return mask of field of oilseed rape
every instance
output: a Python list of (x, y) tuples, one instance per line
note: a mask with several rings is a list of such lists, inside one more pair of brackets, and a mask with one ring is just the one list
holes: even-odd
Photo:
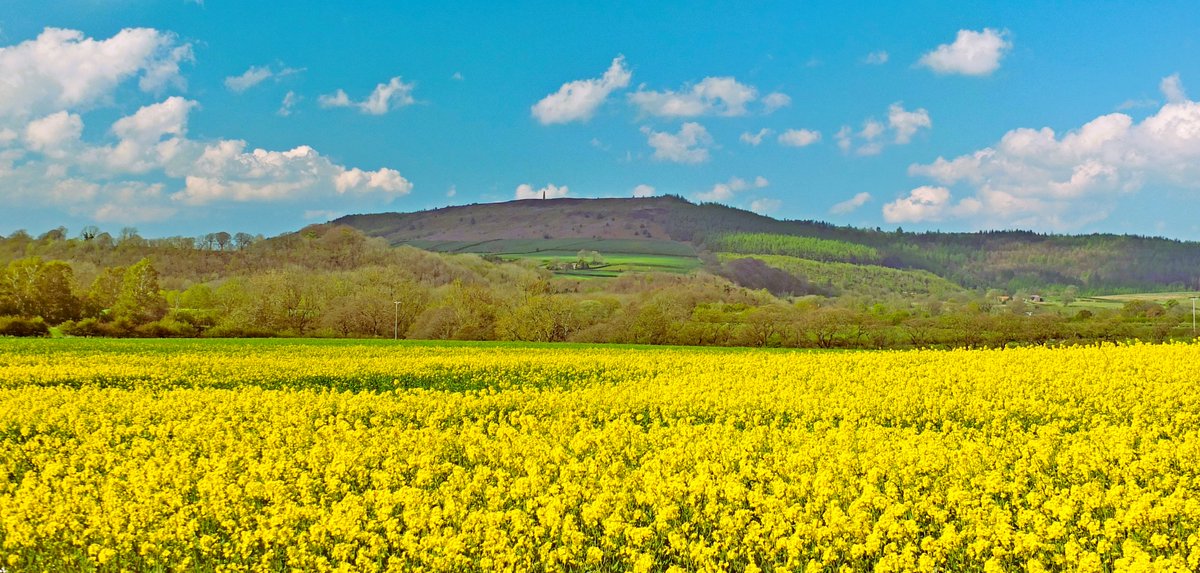
[(1200, 571), (1200, 346), (1178, 344), (1049, 349), (832, 353), (708, 349), (265, 341), (132, 341), (70, 339), (0, 342), (0, 563), (6, 571), (1009, 571)]

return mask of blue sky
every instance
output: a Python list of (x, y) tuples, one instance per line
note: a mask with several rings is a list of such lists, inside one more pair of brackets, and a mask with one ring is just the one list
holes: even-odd
[(146, 236), (189, 235), (220, 230), (275, 234), (348, 213), (404, 211), (532, 196), (615, 197), (667, 193), (730, 204), (778, 217), (887, 228), (959, 230), (1018, 228), (1052, 232), (1113, 232), (1200, 239), (1200, 106), (1187, 95), (1189, 83), (1200, 92), (1200, 13), (1189, 3), (908, 3), (768, 2), (586, 3), (538, 3), (266, 2), (207, 0), (9, 0), (0, 16), (0, 233), (94, 224), (110, 231), (134, 225)]

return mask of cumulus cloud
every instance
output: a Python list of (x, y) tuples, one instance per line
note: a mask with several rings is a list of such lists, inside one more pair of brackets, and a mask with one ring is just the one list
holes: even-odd
[(900, 102), (889, 105), (887, 124), (873, 118), (867, 118), (857, 132), (849, 126), (842, 126), (834, 136), (838, 146), (844, 152), (852, 152), (861, 156), (877, 155), (882, 152), (890, 138), (892, 144), (901, 145), (910, 143), (913, 136), (921, 130), (932, 128), (932, 121), (928, 112), (923, 107), (913, 111), (906, 110)]
[(229, 76), (225, 78), (224, 83), (226, 87), (232, 91), (240, 93), (264, 81), (273, 75), (269, 67), (261, 67), (251, 66), (247, 71), (238, 76)]
[(871, 193), (861, 192), (849, 199), (835, 204), (830, 208), (830, 212), (834, 214), (847, 214), (852, 212), (863, 206), (872, 199)]
[(608, 69), (600, 78), (577, 80), (563, 84), (558, 91), (546, 96), (531, 107), (531, 113), (536, 120), (545, 125), (589, 120), (612, 92), (627, 87), (633, 75), (625, 65), (623, 56), (616, 56)]
[(911, 191), (907, 196), (899, 198), (883, 207), (884, 220), (891, 223), (941, 221), (948, 216), (959, 217), (973, 215), (979, 212), (982, 206), (978, 200), (971, 198), (964, 199), (957, 204), (953, 203), (950, 190), (944, 187), (932, 186), (921, 186)]
[(79, 141), (83, 128), (83, 122), (79, 115), (69, 113), (65, 111), (61, 111), (29, 123), (26, 127), (24, 139), (29, 149), (54, 157), (61, 157)]
[(186, 85), (179, 73), (180, 63), (193, 59), (190, 44), (180, 44), (173, 34), (146, 28), (123, 29), (110, 39), (96, 40), (74, 30), (46, 28), (37, 38), (0, 49), (0, 106), (0, 118), (24, 118), (42, 116), (61, 111), (87, 110), (111, 101), (115, 87), (127, 79), (138, 78), (139, 88), (152, 93), (170, 87), (182, 88)]
[(752, 146), (757, 146), (761, 144), (764, 138), (772, 134), (772, 130), (767, 128), (763, 128), (754, 133), (747, 132), (743, 132), (740, 137), (740, 141)]
[(702, 163), (709, 159), (709, 148), (713, 143), (712, 137), (702, 125), (694, 122), (687, 122), (682, 125), (679, 133), (656, 132), (647, 127), (640, 129), (648, 137), (648, 143), (654, 150), (653, 156), (656, 160), (690, 164)]
[(842, 126), (835, 135), (838, 147), (844, 152), (849, 152), (853, 150), (855, 154), (862, 156), (876, 155), (882, 151), (884, 143), (880, 140), (880, 136), (886, 131), (885, 125), (874, 119), (868, 119), (863, 122), (862, 128), (856, 132), (850, 126)]
[(778, 140), (781, 145), (793, 147), (805, 147), (816, 143), (820, 141), (821, 135), (819, 131), (804, 129), (789, 129), (779, 135)]
[(188, 147), (194, 147), (185, 138), (190, 111), (197, 106), (196, 102), (175, 95), (160, 103), (144, 106), (132, 115), (121, 118), (112, 125), (112, 132), (120, 139), (115, 146), (94, 148), (84, 156), (87, 160), (104, 164), (111, 172), (126, 173), (144, 173), (155, 169), (172, 167), (175, 160), (187, 161)]
[(656, 188), (652, 186), (644, 184), (640, 184), (635, 186), (633, 190), (633, 197), (650, 197), (656, 195)]
[(733, 200), (736, 194), (754, 189), (762, 189), (769, 186), (769, 181), (765, 178), (761, 176), (757, 176), (754, 180), (748, 181), (738, 177), (733, 177), (728, 181), (715, 184), (711, 190), (697, 194), (696, 199), (703, 201), (727, 202)]
[(917, 64), (926, 67), (939, 74), (957, 74), (975, 76), (984, 76), (989, 75), (999, 68), (1000, 60), (1012, 46), (1007, 32), (986, 28), (981, 31), (959, 30), (953, 43), (940, 45), (934, 50), (923, 55)]
[(120, 182), (105, 186), (102, 190), (98, 190), (95, 194), (105, 197), (105, 201), (95, 207), (91, 217), (96, 221), (102, 223), (131, 224), (164, 220), (176, 214), (179, 209), (161, 203), (164, 185), (160, 183), (150, 184), (142, 182)]
[(376, 190), (397, 195), (405, 195), (411, 191), (412, 185), (396, 170), (384, 168), (374, 171), (365, 171), (357, 168), (341, 169), (334, 178), (334, 185), (337, 192), (342, 194), (351, 192), (358, 193), (372, 192)]
[(762, 102), (764, 106), (764, 113), (769, 114), (783, 107), (786, 107), (790, 105), (792, 100), (789, 96), (781, 92), (774, 92), (764, 96)]
[(242, 75), (225, 77), (224, 84), (226, 88), (237, 93), (241, 93), (269, 79), (280, 79), (287, 76), (299, 73), (304, 70), (285, 67), (277, 71), (272, 70), (270, 66), (250, 66)]
[(289, 90), (284, 97), (279, 108), (276, 113), (282, 117), (286, 117), (290, 116), (294, 107), (302, 99), (293, 91)]
[[(695, 85), (686, 86), (679, 91), (649, 91), (641, 87), (635, 92), (628, 95), (629, 101), (644, 114), (660, 117), (695, 117), (708, 115), (727, 116), (739, 116), (747, 114), (747, 106), (758, 99), (756, 87), (738, 82), (734, 77), (707, 77)], [(772, 93), (763, 100), (767, 110), (773, 111), (779, 107), (790, 104), (790, 98), (783, 93)]]
[(172, 195), (171, 199), (191, 205), (201, 205), (217, 201), (252, 202), (267, 202), (301, 198), (332, 191), (339, 195), (374, 193), (386, 197), (404, 196), (412, 190), (412, 184), (394, 170), (386, 168), (372, 171), (344, 167), (334, 163), (309, 146), (301, 146), (285, 151), (272, 151), (261, 149), (246, 152), (246, 142), (238, 140), (224, 140), (202, 146), (198, 156), (188, 165), (185, 173), (177, 173), (185, 178), (186, 184), (183, 190)]
[(771, 198), (760, 198), (753, 200), (750, 204), (750, 210), (761, 215), (768, 215), (777, 211), (782, 205), (782, 200)]
[(921, 129), (928, 129), (932, 128), (931, 118), (925, 108), (920, 108), (914, 111), (908, 111), (904, 109), (900, 102), (889, 105), (888, 120), (889, 127), (894, 131), (894, 142), (898, 144), (906, 144), (911, 141), (911, 137)]
[(382, 115), (394, 109), (398, 109), (416, 103), (411, 93), (415, 87), (415, 83), (406, 83), (398, 76), (390, 79), (388, 83), (379, 83), (369, 96), (361, 101), (353, 101), (343, 89), (339, 89), (334, 93), (319, 96), (318, 103), (324, 108), (348, 107), (355, 108), (364, 114), (375, 115)]
[[(220, 139), (196, 140), (188, 135), (189, 116), (199, 108), (197, 102), (180, 96), (166, 97), (143, 106), (103, 128), (85, 129), (90, 111), (112, 102), (123, 84), (133, 83), (148, 93), (183, 84), (178, 65), (190, 58), (190, 46), (178, 43), (173, 35), (149, 29), (127, 29), (108, 39), (95, 40), (69, 30), (46, 29), (37, 39), (0, 49), (0, 119), (0, 208), (51, 208), (99, 222), (130, 223), (168, 219), (194, 207), (221, 201), (271, 201), (325, 198), (363, 194), (390, 199), (410, 192), (412, 185), (394, 169), (365, 170), (336, 164), (305, 145), (287, 151), (249, 150), (245, 141)], [(135, 96), (122, 90), (123, 99)]]
[(569, 192), (568, 186), (557, 186), (553, 184), (549, 184), (539, 189), (535, 189), (529, 184), (521, 184), (516, 188), (515, 195), (515, 199), (519, 200), (532, 199), (552, 199), (566, 197)]
[[(1168, 103), (1140, 122), (1123, 113), (1104, 114), (1074, 130), (1060, 134), (1049, 128), (1020, 128), (1009, 131), (993, 146), (950, 159), (940, 157), (932, 163), (910, 165), (909, 174), (929, 178), (943, 186), (958, 189), (980, 204), (990, 223), (1056, 230), (1069, 230), (1107, 217), (1116, 198), (1149, 187), (1200, 190), (1200, 103), (1184, 99), (1170, 102), (1172, 98), (1185, 97), (1179, 79), (1168, 78), (1161, 86)], [(899, 209), (912, 220), (922, 215), (947, 217), (969, 214), (925, 209)]]
[(889, 52), (881, 50), (879, 51), (871, 52), (864, 57), (863, 62), (869, 65), (881, 65), (886, 63), (890, 60)]
[(1175, 104), (1186, 102), (1188, 99), (1178, 73), (1176, 73), (1162, 79), (1160, 83), (1160, 90), (1168, 103)]

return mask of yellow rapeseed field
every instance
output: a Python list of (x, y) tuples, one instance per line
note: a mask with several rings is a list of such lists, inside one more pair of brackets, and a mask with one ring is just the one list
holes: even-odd
[(1200, 346), (1182, 344), (992, 350), (839, 353), (391, 343), (52, 340), (0, 343), (0, 560), (5, 570), (402, 571), (1200, 571)]

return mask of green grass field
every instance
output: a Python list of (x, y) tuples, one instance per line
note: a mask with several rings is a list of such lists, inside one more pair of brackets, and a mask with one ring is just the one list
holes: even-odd
[(630, 239), (573, 239), (500, 239), (476, 242), (460, 241), (435, 241), (415, 240), (404, 243), (414, 247), (432, 251), (450, 253), (468, 253), (504, 255), (529, 255), (555, 253), (568, 253), (573, 255), (581, 250), (597, 251), (606, 257), (611, 254), (633, 254), (693, 257), (697, 254), (690, 244), (673, 241), (649, 239), (640, 240)]
[(820, 285), (829, 284), (843, 293), (873, 294), (888, 293), (935, 294), (944, 295), (963, 291), (962, 287), (926, 271), (895, 269), (888, 267), (837, 262), (823, 262), (782, 255), (751, 255), (720, 253), (719, 257), (723, 261), (740, 258), (753, 258), (761, 260), (771, 266), (806, 278), (810, 283)]
[[(1190, 299), (1194, 297), (1200, 297), (1200, 292), (1156, 292), (1152, 293), (1142, 293), (1087, 296), (1079, 297), (1065, 308), (1081, 310), (1120, 310), (1126, 303), (1134, 301), (1147, 301), (1162, 304), (1175, 301), (1182, 305), (1190, 306)], [(1047, 296), (1043, 306), (1063, 306), (1061, 296)]]
[(605, 239), (502, 239), (479, 242), (449, 241), (409, 241), (410, 246), (432, 251), (450, 253), (470, 253), (496, 256), (506, 260), (532, 260), (542, 266), (571, 263), (577, 260), (579, 251), (594, 251), (600, 254), (604, 262), (589, 269), (555, 271), (555, 275), (582, 279), (615, 278), (626, 272), (650, 272), (687, 273), (702, 266), (693, 247), (689, 244), (663, 240)]

